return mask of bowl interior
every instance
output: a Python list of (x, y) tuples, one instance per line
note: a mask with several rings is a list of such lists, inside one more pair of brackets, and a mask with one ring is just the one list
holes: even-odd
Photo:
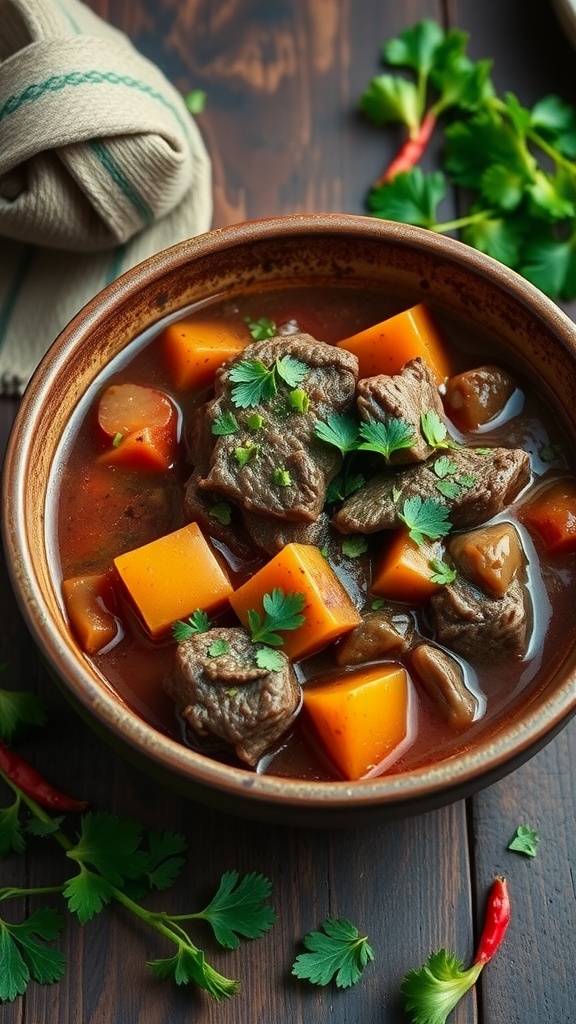
[(71, 638), (52, 577), (45, 514), (50, 505), (51, 464), (76, 405), (105, 364), (156, 321), (193, 303), (232, 291), (284, 280), (379, 283), (408, 306), (423, 300), (433, 309), (495, 336), (512, 361), (521, 365), (552, 404), (572, 440), (576, 435), (576, 329), (555, 305), (507, 268), (457, 242), (415, 228), (358, 217), (331, 215), (274, 219), (219, 230), (181, 244), (135, 268), (89, 303), (56, 341), (38, 369), (24, 397), (8, 449), (4, 480), (4, 531), (7, 556), (15, 592), (40, 651), (78, 710), (104, 735), (145, 768), (195, 797), (250, 816), (309, 823), (337, 823), (422, 810), (461, 796), (500, 777), (544, 744), (576, 710), (575, 651), (526, 699), (522, 711), (469, 751), (422, 769), (360, 783), (314, 783), (263, 776), (219, 764), (196, 753), (156, 731), (127, 706), (90, 663)]

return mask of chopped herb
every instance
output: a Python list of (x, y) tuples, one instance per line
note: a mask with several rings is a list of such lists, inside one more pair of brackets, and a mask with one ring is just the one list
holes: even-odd
[(261, 668), (271, 672), (275, 672), (280, 671), (284, 668), (285, 660), (280, 651), (274, 649), (269, 647), (264, 646), (257, 649), (255, 655), (256, 664)]
[(434, 448), (452, 448), (456, 445), (448, 436), (446, 426), (434, 410), (429, 410), (421, 414), (421, 428), (423, 436), (429, 445)]
[(310, 404), (310, 399), (308, 393), (302, 389), (298, 388), (290, 391), (288, 398), (288, 402), (291, 409), (298, 412), (305, 413), (308, 411)]
[(360, 936), (358, 929), (345, 918), (327, 918), (321, 926), (321, 931), (313, 931), (306, 935), (302, 941), (308, 952), (298, 955), (293, 965), (292, 974), (299, 978), (321, 986), (328, 985), (333, 979), (339, 988), (350, 987), (359, 981), (367, 964), (374, 959), (374, 954), (366, 936)]
[(480, 447), (474, 449), (475, 454), (482, 455), (488, 455), (491, 453), (492, 449), (489, 447)]
[(345, 461), (341, 470), (328, 485), (326, 492), (326, 502), (331, 503), (341, 501), (362, 487), (365, 482), (365, 476), (361, 473), (353, 473), (351, 467), (351, 461)]
[(234, 449), (234, 456), (238, 462), (242, 467), (256, 460), (260, 452), (260, 446), (251, 442), (247, 442), (244, 446), (239, 446)]
[(249, 628), (253, 642), (265, 644), (274, 647), (281, 647), (284, 641), (279, 632), (295, 630), (305, 622), (305, 615), (301, 614), (306, 602), (305, 594), (297, 592), (290, 592), (286, 594), (281, 588), (274, 588), (273, 592), (264, 594), (262, 601), (263, 608), (265, 613), (263, 618), (256, 610), (249, 610), (247, 614)]
[(261, 430), (264, 424), (264, 419), (259, 413), (253, 413), (248, 415), (246, 419), (246, 423), (249, 429), (254, 430)]
[(461, 487), (454, 481), (445, 479), (443, 480), (438, 480), (435, 485), (437, 490), (445, 497), (449, 499), (454, 499), (461, 494)]
[(441, 559), (434, 558), (429, 561), (429, 566), (432, 570), (433, 574), (430, 578), (433, 583), (444, 585), (452, 583), (456, 577), (456, 571)]
[(285, 469), (278, 468), (274, 470), (273, 477), (273, 481), (275, 485), (282, 487), (286, 487), (292, 485), (292, 479), (289, 471)]
[(537, 852), (537, 848), (540, 838), (537, 832), (532, 827), (525, 825), (520, 825), (516, 830), (506, 849), (531, 857), (535, 857)]
[(354, 536), (349, 536), (344, 539), (341, 546), (343, 554), (351, 558), (355, 558), (366, 552), (368, 549), (368, 544), (366, 538), (361, 535), (352, 535)]
[(288, 356), (276, 359), (271, 368), (267, 368), (260, 360), (242, 360), (230, 369), (229, 376), (236, 386), (232, 388), (231, 397), (235, 405), (240, 408), (247, 408), (271, 400), (278, 392), (278, 377), (289, 387), (295, 389), (309, 371), (309, 367), (298, 359)]
[(211, 507), (209, 511), (209, 515), (217, 520), (223, 525), (230, 525), (232, 518), (232, 508), (228, 502), (222, 500)]
[(397, 514), (399, 518), (408, 527), (410, 537), (418, 544), (422, 544), (425, 538), (434, 540), (447, 535), (450, 531), (452, 525), (448, 519), (449, 510), (444, 504), (431, 498), (422, 499), (418, 496), (404, 500), (402, 512)]
[(124, 436), (121, 432), (117, 432), (114, 437), (112, 441), (112, 445), (115, 449), (119, 446), (122, 441)]
[(472, 474), (463, 473), (458, 475), (455, 479), (459, 486), (464, 489), (468, 489), (474, 486), (477, 478)]
[(449, 456), (443, 455), (434, 461), (433, 468), (434, 472), (440, 479), (444, 479), (445, 477), (454, 473), (458, 469), (457, 465)]
[(179, 620), (174, 623), (172, 627), (172, 634), (174, 639), (178, 642), (182, 642), (197, 634), (207, 632), (210, 628), (210, 621), (205, 611), (198, 609), (185, 621)]
[(234, 435), (238, 430), (239, 426), (237, 419), (232, 411), (226, 411), (216, 416), (211, 427), (211, 433), (218, 436)]
[(208, 649), (208, 655), (212, 658), (227, 654), (229, 651), (229, 643), (224, 639), (217, 639), (211, 643)]
[(412, 447), (416, 440), (412, 426), (400, 418), (391, 417), (386, 423), (380, 422), (364, 423), (360, 425), (359, 432), (364, 441), (358, 445), (358, 449), (380, 453), (387, 461), (393, 452)]
[(563, 455), (563, 446), (560, 444), (554, 444), (550, 443), (542, 446), (538, 452), (538, 455), (542, 462), (548, 463), (557, 461), (561, 459)]
[(388, 601), (383, 598), (377, 598), (372, 601), (370, 605), (371, 609), (376, 611), (384, 608), (388, 605)]
[(276, 335), (276, 324), (271, 319), (263, 317), (253, 321), (249, 317), (245, 317), (244, 320), (254, 341), (263, 341)]
[(342, 454), (356, 449), (359, 429), (357, 423), (352, 417), (345, 414), (332, 413), (327, 416), (326, 420), (317, 420), (315, 427), (315, 434), (321, 440), (339, 449)]
[(204, 111), (206, 103), (206, 95), (205, 91), (198, 89), (187, 92), (184, 97), (184, 100), (186, 107), (191, 114), (198, 115)]

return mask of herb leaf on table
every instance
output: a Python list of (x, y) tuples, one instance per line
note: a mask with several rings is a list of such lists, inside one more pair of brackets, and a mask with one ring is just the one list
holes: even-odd
[(302, 940), (308, 952), (299, 954), (293, 965), (292, 973), (297, 977), (318, 985), (325, 986), (333, 980), (339, 988), (350, 987), (359, 981), (367, 964), (374, 959), (374, 953), (366, 936), (362, 937), (355, 926), (345, 918), (327, 918), (321, 926), (321, 930), (308, 933)]

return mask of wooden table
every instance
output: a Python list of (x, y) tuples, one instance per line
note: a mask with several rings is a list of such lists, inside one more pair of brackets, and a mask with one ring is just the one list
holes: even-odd
[[(90, 798), (95, 807), (138, 818), (155, 827), (185, 831), (190, 846), (189, 865), (176, 887), (155, 902), (175, 912), (204, 905), (224, 870), (261, 871), (270, 877), (280, 921), (265, 938), (225, 954), (207, 940), (203, 945), (217, 968), (242, 980), (242, 994), (219, 1006), (198, 992), (154, 981), (144, 962), (166, 953), (159, 940), (114, 906), (83, 928), (69, 919), (60, 944), (70, 963), (64, 981), (52, 986), (31, 985), (26, 997), (0, 1009), (3, 1024), (155, 1024), (193, 1021), (246, 1024), (308, 1021), (317, 1024), (396, 1024), (405, 1020), (397, 993), (405, 970), (425, 961), (430, 950), (444, 946), (470, 958), (489, 884), (497, 872), (509, 877), (514, 914), (505, 945), (474, 991), (461, 1002), (451, 1019), (459, 1024), (568, 1024), (576, 1019), (576, 903), (575, 898), (576, 720), (526, 766), (473, 798), (417, 818), (350, 831), (303, 831), (266, 826), (223, 816), (162, 790), (111, 752), (72, 713), (39, 664), (3, 574), (0, 587), (1, 655), (13, 687), (37, 689), (51, 705), (51, 727), (39, 735), (30, 756), (58, 784)], [(497, 89), (515, 91), (526, 105), (553, 91), (576, 104), (575, 57), (545, 0), (241, 0), (88, 0), (93, 9), (125, 31), (182, 91), (205, 89), (209, 101), (199, 121), (214, 163), (215, 226), (280, 213), (331, 211), (362, 213), (366, 188), (392, 154), (393, 133), (380, 134), (356, 115), (358, 98), (369, 78), (379, 70), (379, 44), (422, 17), (437, 17), (470, 32), (472, 57), (494, 57)], [(360, 984), (347, 991), (315, 988), (292, 979), (289, 972), (302, 936), (329, 916), (348, 916), (370, 939), (377, 955)], [(47, 841), (26, 857), (11, 857), (0, 866), (1, 884), (44, 884), (62, 879), (61, 855)], [(528, 860), (505, 849), (518, 823), (531, 823), (542, 836), (537, 858)], [(15, 402), (0, 403), (3, 440), (14, 414)]]

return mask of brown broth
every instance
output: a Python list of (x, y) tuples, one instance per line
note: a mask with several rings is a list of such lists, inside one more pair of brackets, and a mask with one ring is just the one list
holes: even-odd
[[(187, 460), (186, 432), (183, 428), (176, 466), (166, 473), (145, 475), (96, 464), (102, 442), (94, 425), (97, 396), (108, 383), (127, 381), (151, 385), (169, 394), (180, 409), (183, 425), (191, 409), (206, 398), (206, 392), (184, 394), (173, 389), (156, 339), (164, 323), (134, 342), (103, 374), (79, 408), (67, 436), (74, 439), (64, 447), (54, 472), (55, 492), (56, 571), (60, 578), (107, 570), (115, 556), (183, 526), (182, 489), (191, 468)], [(492, 732), (514, 704), (521, 702), (559, 665), (576, 632), (569, 595), (576, 582), (576, 558), (563, 556), (547, 562), (516, 517), (513, 505), (502, 518), (516, 522), (528, 555), (529, 584), (534, 611), (534, 631), (528, 657), (519, 662), (466, 667), (468, 682), (478, 690), (485, 713), (462, 735), (454, 734), (429, 698), (412, 683), (414, 740), (387, 770), (402, 771), (455, 754)], [(286, 286), (209, 301), (169, 319), (205, 320), (212, 316), (238, 324), (239, 319), (269, 317), (279, 324), (296, 318), (299, 329), (331, 344), (399, 311), (397, 303), (379, 291), (339, 286)], [(130, 607), (122, 605), (123, 635), (119, 642), (92, 658), (94, 664), (130, 706), (157, 728), (179, 739), (182, 733), (170, 700), (165, 696), (161, 683), (168, 670), (174, 648), (172, 640), (154, 643), (146, 637)], [(508, 367), (522, 388), (501, 424), (475, 434), (475, 443), (524, 448), (530, 452), (534, 478), (568, 468), (563, 460), (550, 467), (537, 455), (544, 444), (562, 442), (561, 431), (545, 402), (515, 367)], [(308, 732), (302, 716), (276, 752), (264, 760), (259, 770), (286, 776), (321, 779), (337, 777)], [(441, 324), (455, 353), (457, 370), (498, 359), (497, 342), (448, 322)], [(369, 572), (365, 560), (342, 557), (333, 566), (360, 608), (368, 607)], [(330, 648), (297, 666), (302, 683), (334, 670)], [(231, 576), (240, 579), (263, 562), (243, 566), (230, 559)], [(425, 611), (414, 612), (421, 635), (431, 637)], [(371, 550), (378, 546), (378, 537), (369, 539)]]

